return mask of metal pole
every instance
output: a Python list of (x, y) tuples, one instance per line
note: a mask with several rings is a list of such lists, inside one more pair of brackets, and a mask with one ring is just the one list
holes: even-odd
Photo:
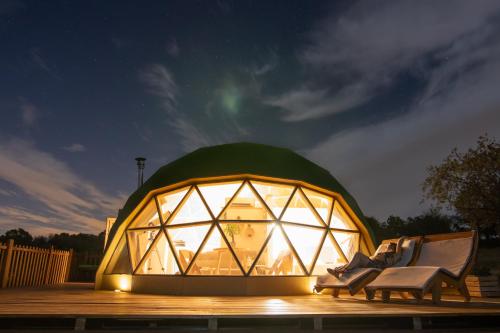
[(146, 158), (142, 157), (139, 157), (135, 158), (136, 162), (137, 162), (138, 172), (138, 188), (142, 186), (144, 181), (143, 175), (143, 171), (145, 167), (145, 164)]

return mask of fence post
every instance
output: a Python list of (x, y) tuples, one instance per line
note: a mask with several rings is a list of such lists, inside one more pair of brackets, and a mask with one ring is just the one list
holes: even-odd
[(51, 268), (52, 265), (54, 248), (52, 245), (50, 248), (47, 265), (46, 268), (44, 279), (44, 284), (47, 285), (49, 281)]
[(14, 248), (14, 241), (13, 239), (9, 239), (7, 245), (7, 251), (6, 256), (3, 267), (1, 267), (2, 276), (1, 283), (1, 288), (6, 288), (8, 284), (11, 266), (12, 257)]
[(73, 249), (70, 249), (69, 252), (68, 256), (66, 269), (65, 276), (65, 282), (68, 282), (69, 280), (71, 269), (72, 260), (73, 256)]

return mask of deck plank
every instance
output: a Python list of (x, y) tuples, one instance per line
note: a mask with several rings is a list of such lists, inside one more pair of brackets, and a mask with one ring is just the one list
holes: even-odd
[(357, 316), (384, 317), (445, 316), (470, 315), (500, 315), (500, 299), (483, 299), (473, 298), (472, 302), (466, 303), (452, 296), (446, 296), (443, 303), (437, 306), (427, 300), (422, 304), (416, 304), (408, 300), (396, 300), (390, 303), (383, 303), (379, 300), (368, 302), (362, 296), (356, 297), (345, 296), (335, 299), (328, 295), (264, 297), (255, 296), (237, 297), (180, 296), (148, 295), (106, 291), (95, 291), (88, 285), (78, 285), (70, 284), (57, 288), (34, 288), (4, 289), (0, 290), (0, 317), (23, 317), (54, 316), (63, 317), (154, 318), (183, 318), (232, 317), (236, 318), (257, 317), (351, 317)]

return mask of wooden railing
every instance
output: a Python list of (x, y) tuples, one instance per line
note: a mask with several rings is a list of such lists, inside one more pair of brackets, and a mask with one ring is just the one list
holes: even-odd
[(27, 246), (15, 245), (11, 238), (7, 244), (0, 243), (0, 273), (1, 281), (0, 288), (15, 287), (48, 285), (62, 283), (68, 280), (70, 270), (73, 251), (56, 250), (52, 247), (46, 249)]

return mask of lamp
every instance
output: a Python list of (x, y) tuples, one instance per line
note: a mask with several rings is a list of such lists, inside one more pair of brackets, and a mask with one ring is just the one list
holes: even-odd
[(145, 167), (145, 164), (146, 158), (142, 157), (139, 157), (135, 158), (136, 162), (137, 162), (138, 172), (138, 188), (142, 186), (144, 181), (143, 176), (143, 171)]

